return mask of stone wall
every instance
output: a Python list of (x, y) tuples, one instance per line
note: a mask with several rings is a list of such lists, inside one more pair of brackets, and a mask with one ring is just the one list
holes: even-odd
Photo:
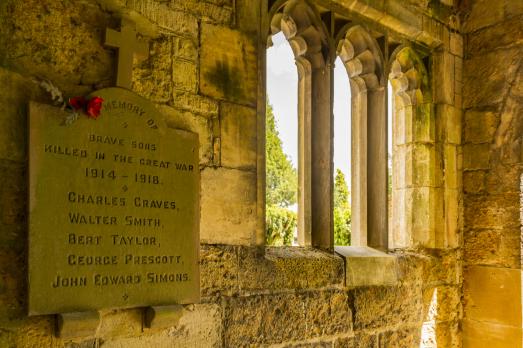
[(466, 57), (464, 63), (464, 91), (463, 106), (464, 110), (463, 149), (464, 171), (463, 175), (464, 193), (464, 260), (465, 264), (464, 281), (464, 347), (522, 347), (521, 297), (521, 224), (520, 211), (521, 179), (523, 159), (522, 137), (523, 131), (523, 4), (519, 1), (475, 1), (465, 17), (464, 27), (466, 42)]
[[(169, 1), (125, 0), (8, 0), (0, 4), (0, 179), (0, 347), (229, 347), (252, 346), (299, 347), (418, 347), (460, 347), (461, 289), (462, 285), (459, 216), (458, 148), (461, 140), (454, 135), (460, 124), (458, 79), (461, 36), (452, 31), (452, 1), (359, 1), (353, 0), (321, 1), (317, 3), (365, 22), (372, 22), (434, 51), (434, 104), (438, 104), (435, 119), (428, 120), (437, 131), (436, 157), (447, 166), (447, 176), (439, 174), (438, 201), (428, 211), (440, 220), (428, 244), (441, 249), (410, 248), (395, 251), (394, 273), (397, 283), (385, 286), (353, 286), (346, 276), (347, 261), (334, 254), (303, 248), (264, 248), (260, 229), (258, 127), (264, 98), (260, 58), (265, 52), (264, 34), (260, 32), (264, 1), (244, 0), (175, 0)], [(48, 94), (39, 84), (48, 79), (66, 96), (82, 95), (113, 84), (115, 52), (102, 46), (105, 27), (117, 28), (120, 16), (131, 17), (151, 48), (148, 59), (135, 62), (133, 90), (156, 103), (170, 127), (186, 129), (200, 134), (201, 205), (201, 303), (173, 308), (161, 319), (146, 326), (143, 309), (99, 311), (100, 320), (65, 318), (58, 331), (55, 316), (27, 317), (27, 199), (27, 101), (51, 102)], [(514, 158), (512, 122), (517, 120), (491, 111), (494, 132), (482, 121), (472, 133), (474, 137), (499, 132), (499, 157)], [(468, 152), (488, 156), (480, 160), (484, 167), (465, 172), (465, 182), (482, 179), (484, 190), (489, 186), (488, 158), (491, 140), (481, 140)], [(516, 267), (520, 263), (512, 244), (502, 238), (503, 228), (497, 234), (507, 251), (495, 266)], [(479, 104), (483, 89), (464, 95), (468, 108)], [(467, 207), (492, 197), (481, 192), (467, 194)], [(495, 86), (504, 86), (516, 96), (517, 88), (508, 89), (510, 79), (500, 79)], [(508, 92), (497, 99), (497, 105), (511, 105)], [(509, 30), (493, 26), (489, 34), (498, 46), (497, 30)], [(476, 42), (478, 56), (485, 56), (483, 42)], [(500, 65), (481, 65), (487, 60), (479, 59), (478, 66), (495, 70)], [(518, 204), (498, 199), (510, 211)], [(510, 186), (511, 197), (516, 199), (518, 186)], [(507, 60), (516, 59), (512, 48), (507, 50)], [(496, 167), (495, 173), (515, 173)], [(502, 127), (497, 129), (497, 119), (505, 120)], [(506, 227), (513, 233), (520, 224)], [(471, 264), (475, 257), (466, 248)], [(430, 166), (434, 172), (442, 166)], [(503, 212), (502, 206), (491, 211)]]

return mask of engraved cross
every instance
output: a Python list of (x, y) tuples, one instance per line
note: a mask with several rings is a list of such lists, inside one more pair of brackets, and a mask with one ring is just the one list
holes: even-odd
[(106, 32), (105, 44), (110, 47), (118, 48), (118, 54), (117, 73), (116, 86), (131, 89), (132, 81), (132, 69), (134, 54), (142, 56), (147, 56), (148, 52), (148, 47), (147, 43), (138, 41), (136, 37), (136, 28), (135, 23), (127, 19), (122, 19), (120, 32), (112, 29), (107, 29)]

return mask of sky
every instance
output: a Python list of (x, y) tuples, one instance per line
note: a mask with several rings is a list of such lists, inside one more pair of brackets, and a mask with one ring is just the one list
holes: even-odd
[[(267, 93), (269, 102), (273, 107), (275, 117), (285, 153), (289, 156), (295, 167), (297, 167), (298, 155), (297, 99), (298, 75), (292, 51), (282, 32), (272, 36), (273, 46), (267, 50)], [(347, 182), (350, 188), (350, 122), (350, 87), (347, 73), (339, 57), (335, 62), (334, 75), (334, 103), (333, 107), (334, 121), (334, 169), (338, 168), (345, 174)], [(391, 138), (389, 130), (389, 154), (391, 147)], [(391, 106), (389, 97), (389, 126)]]

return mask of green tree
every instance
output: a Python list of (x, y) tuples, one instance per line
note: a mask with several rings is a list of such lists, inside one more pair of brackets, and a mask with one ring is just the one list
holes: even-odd
[(293, 240), (294, 232), (297, 226), (297, 218), (296, 213), (286, 208), (297, 202), (297, 173), (290, 160), (283, 150), (273, 110), (267, 101), (266, 108), (266, 241), (267, 245), (291, 245)]
[(349, 245), (351, 238), (351, 219), (350, 196), (345, 176), (341, 170), (337, 168), (336, 172), (334, 188), (334, 245)]
[(267, 205), (273, 205), (283, 207), (287, 207), (296, 203), (297, 197), (297, 173), (290, 160), (287, 155), (283, 152), (282, 143), (279, 134), (274, 114), (271, 106), (267, 101), (266, 108), (266, 197)]

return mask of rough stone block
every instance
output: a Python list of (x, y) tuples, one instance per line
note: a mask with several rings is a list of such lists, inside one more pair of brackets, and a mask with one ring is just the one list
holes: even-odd
[(219, 103), (212, 99), (195, 94), (179, 91), (175, 91), (173, 106), (178, 109), (191, 112), (195, 114), (204, 116), (210, 118), (218, 116)]
[(196, 63), (180, 59), (175, 59), (173, 62), (173, 74), (172, 85), (174, 89), (195, 93), (196, 93), (198, 89), (198, 85), (197, 70)]
[(473, 57), (464, 61), (463, 81), (464, 85), (463, 94), (463, 107), (466, 108), (476, 107), (499, 104), (503, 99), (517, 74), (516, 71), (520, 57), (520, 51), (517, 49), (505, 49), (478, 56)]
[(142, 320), (143, 314), (141, 308), (133, 308), (135, 309), (113, 310), (100, 310), (100, 324), (97, 331), (97, 336), (103, 336), (112, 337), (136, 335), (142, 332)]
[(212, 135), (210, 132), (210, 120), (204, 117), (195, 115), (190, 112), (186, 112), (162, 105), (157, 107), (165, 116), (166, 122), (169, 127), (177, 129), (181, 129), (199, 134), (199, 140), (200, 148), (199, 150), (200, 164), (204, 165), (210, 163), (212, 160)]
[(8, 66), (27, 75), (50, 80), (64, 92), (68, 95), (76, 95), (78, 91), (77, 85), (93, 85), (111, 82), (114, 75), (113, 68), (113, 53), (102, 46), (101, 39), (109, 22), (109, 15), (102, 12), (100, 7), (94, 2), (82, 2), (78, 3), (68, 2), (42, 1), (31, 0), (22, 2), (11, 1), (0, 9), (0, 17), (5, 20), (0, 28), (0, 44), (3, 48), (0, 52), (0, 58), (3, 66)]
[(463, 173), (463, 177), (464, 193), (473, 193), (475, 194), (480, 193), (485, 193), (486, 181), (486, 171), (467, 171)]
[(196, 17), (188, 13), (180, 11), (175, 11), (160, 2), (152, 0), (130, 0), (125, 2), (127, 7), (137, 12), (152, 22), (158, 25), (161, 30), (186, 36), (197, 38), (198, 34), (198, 23)]
[(512, 194), (506, 193), (504, 194), (491, 194), (487, 196), (481, 195), (467, 195), (464, 206), (465, 225), (467, 228), (490, 229), (503, 228), (516, 228), (520, 227), (519, 214), (519, 200), (520, 198), (518, 194)]
[(232, 5), (230, 0), (212, 0), (208, 1), (192, 0), (185, 0), (183, 1), (170, 1), (170, 6), (175, 9), (188, 13), (190, 13), (200, 18), (205, 22), (218, 23), (216, 24), (229, 25), (231, 22), (233, 13), (231, 7)]
[(200, 89), (203, 94), (213, 97), (252, 106), (256, 105), (258, 84), (257, 62), (256, 49), (250, 38), (237, 31), (222, 27), (204, 24), (202, 29), (201, 40), (200, 73)]
[(341, 291), (314, 291), (302, 293), (286, 293), (267, 295), (259, 295), (244, 297), (233, 297), (228, 299), (225, 309), (225, 345), (229, 347), (283, 343), (287, 341), (297, 341), (309, 338), (318, 338), (322, 336), (351, 333), (351, 311), (349, 307), (349, 301), (346, 293)]
[(355, 320), (354, 325), (355, 330), (366, 329), (372, 329), (385, 326), (390, 326), (398, 324), (406, 324), (421, 325), (422, 319), (422, 294), (420, 286), (411, 286), (385, 287), (371, 287), (357, 288), (351, 291), (354, 298), (354, 316)]
[(345, 278), (347, 287), (396, 285), (398, 278), (398, 269), (396, 257), (367, 247), (341, 246), (335, 247), (335, 252), (344, 258), (346, 273)]
[(172, 38), (168, 38), (162, 37), (151, 42), (149, 57), (139, 64), (135, 65), (133, 72), (133, 85), (131, 89), (140, 95), (155, 102), (166, 102), (170, 100), (172, 96), (172, 78), (173, 74), (172, 67)]
[(419, 327), (415, 326), (416, 327), (406, 328), (395, 330), (387, 331), (379, 334), (379, 347), (382, 348), (411, 347), (418, 347), (421, 339), (421, 333)]
[(466, 319), (471, 320), (496, 323), (498, 324), (521, 328), (522, 321), (521, 316), (521, 270), (505, 268), (482, 266), (469, 266), (465, 272), (464, 292), (465, 302), (465, 315)]
[(464, 258), (470, 264), (479, 264), (496, 266), (501, 267), (515, 267), (519, 265), (520, 261), (520, 247), (517, 233), (519, 229), (496, 229), (465, 229), (463, 238), (467, 241), (464, 245)]
[(491, 157), (490, 148), (490, 144), (465, 144), (463, 147), (463, 169), (466, 170), (489, 169), (490, 163), (490, 155)]
[(339, 338), (334, 341), (333, 348), (378, 348), (378, 339), (377, 335), (361, 333), (356, 333), (354, 337), (349, 337)]
[(225, 347), (235, 347), (266, 344), (300, 340), (307, 336), (307, 314), (305, 310), (307, 303), (306, 295), (290, 294), (259, 295), (246, 297), (232, 297), (227, 299), (225, 310)]
[(229, 103), (222, 103), (220, 110), (221, 164), (226, 167), (254, 170), (256, 168), (257, 156), (257, 110), (252, 108)]
[(520, 15), (511, 19), (508, 19), (484, 29), (467, 35), (468, 39), (467, 44), (467, 54), (474, 55), (491, 52), (493, 50), (505, 47), (519, 46), (523, 43), (523, 39), (520, 34), (523, 29), (523, 20)]
[(343, 260), (335, 255), (309, 248), (295, 247), (268, 247), (263, 257), (259, 254), (258, 250), (242, 248), (239, 255), (240, 265), (239, 275), (240, 287), (243, 292), (262, 291), (269, 289), (312, 289), (330, 286), (344, 286)]
[(183, 312), (181, 318), (173, 326), (161, 331), (147, 330), (146, 334), (133, 337), (116, 338), (108, 337), (104, 339), (103, 346), (110, 348), (132, 348), (155, 347), (183, 348), (188, 347), (218, 347), (222, 346), (222, 341), (221, 334), (222, 330), (221, 317), (221, 311), (219, 305), (209, 304), (196, 304), (194, 305), (184, 306)]
[(226, 244), (253, 245), (255, 241), (256, 221), (256, 173), (222, 168), (217, 169), (205, 168), (201, 173), (201, 211), (200, 238), (203, 243), (216, 244)]
[(470, 12), (467, 20), (464, 24), (463, 27), (464, 32), (473, 32), (481, 28), (489, 26), (494, 24), (502, 20), (504, 16), (504, 1), (499, 1), (493, 2), (489, 0), (476, 0), (471, 6)]
[(200, 280), (201, 292), (203, 297), (219, 295), (226, 295), (230, 296), (238, 293), (238, 283), (239, 271), (237, 247), (224, 245), (202, 245), (200, 251)]
[(196, 62), (198, 58), (198, 52), (197, 43), (192, 39), (190, 39), (179, 37), (174, 39), (173, 44), (173, 49), (174, 57), (179, 58), (185, 60), (194, 61)]
[(477, 144), (482, 143), (490, 143), (493, 139), (500, 121), (499, 115), (497, 113), (490, 111), (481, 111), (469, 110), (465, 112), (464, 127), (464, 143), (473, 143)]

